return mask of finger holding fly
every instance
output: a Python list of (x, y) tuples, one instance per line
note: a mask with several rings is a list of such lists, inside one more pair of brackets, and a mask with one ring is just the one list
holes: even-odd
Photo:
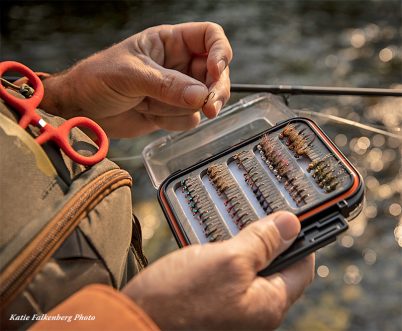
[(202, 108), (202, 110), (208, 118), (215, 118), (223, 107), (230, 97), (230, 85), (229, 68), (227, 67), (222, 73), (220, 77), (217, 81), (211, 83), (212, 80), (208, 74), (206, 85), (208, 86), (209, 92)]

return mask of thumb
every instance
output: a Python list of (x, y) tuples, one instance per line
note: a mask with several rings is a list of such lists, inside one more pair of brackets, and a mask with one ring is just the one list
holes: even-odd
[(227, 242), (233, 244), (236, 250), (240, 250), (240, 252), (252, 265), (253, 270), (257, 272), (261, 270), (271, 263), (274, 259), (289, 247), (297, 236), (301, 227), (300, 222), (296, 216), (288, 212), (280, 211), (253, 223), (243, 230), (236, 236)]
[(197, 80), (178, 71), (164, 68), (156, 63), (152, 66), (148, 66), (142, 78), (142, 91), (145, 95), (153, 98), (165, 103), (182, 108), (188, 108), (196, 110), (200, 109), (203, 106), (208, 94), (208, 89), (204, 84)]

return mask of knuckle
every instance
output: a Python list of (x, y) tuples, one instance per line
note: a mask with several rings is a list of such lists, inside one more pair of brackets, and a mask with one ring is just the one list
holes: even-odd
[(227, 261), (232, 262), (238, 259), (241, 255), (238, 249), (232, 245), (228, 246), (230, 247), (226, 247), (225, 252), (225, 256)]
[(155, 27), (155, 30), (159, 31), (160, 30), (168, 30), (172, 28), (173, 26), (169, 24), (160, 24), (162, 25), (157, 25), (159, 26)]
[(273, 257), (277, 248), (278, 244), (278, 241), (273, 232), (274, 231), (267, 231), (266, 225), (261, 223), (259, 224), (257, 223), (255, 227), (252, 230), (252, 235), (255, 239), (254, 240), (259, 243), (263, 248), (264, 252), (266, 255), (265, 259), (269, 259)]
[(162, 79), (160, 84), (160, 88), (159, 92), (160, 96), (164, 96), (170, 93), (170, 92), (175, 85), (176, 81), (176, 79), (174, 76), (170, 75), (164, 75)]
[(174, 25), (166, 24), (161, 24), (156, 26), (148, 28), (142, 32), (154, 33), (158, 34), (166, 32), (170, 33), (170, 32), (174, 27)]
[(276, 249), (276, 245), (275, 245), (273, 240), (267, 240), (264, 238), (260, 238), (263, 244), (265, 249), (266, 259), (266, 260), (270, 259), (274, 256)]
[(285, 314), (287, 310), (287, 304), (285, 299), (283, 296), (279, 295), (279, 297), (278, 295), (273, 303), (272, 309), (270, 315), (270, 323), (274, 328), (274, 329), (278, 328), (281, 324), (284, 318)]
[(222, 260), (222, 264), (224, 265), (227, 270), (235, 271), (236, 270), (241, 270), (244, 266), (244, 259), (242, 255), (239, 251), (239, 250), (234, 247), (227, 247), (223, 256)]
[(206, 23), (208, 26), (209, 27), (220, 32), (224, 32), (224, 30), (222, 26), (217, 23), (209, 21), (206, 22)]

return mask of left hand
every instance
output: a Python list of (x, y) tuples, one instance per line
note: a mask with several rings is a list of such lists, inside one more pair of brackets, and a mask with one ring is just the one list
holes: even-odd
[(282, 211), (270, 215), (248, 226), (233, 238), (222, 242), (210, 243), (203, 245), (192, 245), (167, 255), (146, 268), (133, 278), (122, 291), (143, 309), (162, 330), (272, 330), (278, 327), (290, 307), (301, 295), (314, 278), (314, 255), (311, 255), (284, 269), (267, 277), (261, 277), (256, 274), (268, 265), (291, 245), (300, 231), (300, 222), (295, 215)]
[[(98, 122), (111, 137), (130, 137), (145, 134), (160, 128), (170, 130), (185, 130), (197, 126), (200, 120), (200, 108), (209, 119), (215, 117), (230, 96), (229, 64), (232, 58), (232, 50), (222, 28), (217, 23), (201, 22), (152, 27), (82, 61), (64, 73), (50, 77), (44, 81), (45, 89), (45, 98), (40, 106), (47, 111), (67, 118), (78, 116), (86, 116)], [(203, 104), (208, 95), (208, 103)]]

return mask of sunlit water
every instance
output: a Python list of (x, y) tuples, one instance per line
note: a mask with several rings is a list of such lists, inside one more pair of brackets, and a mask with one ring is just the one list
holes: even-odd
[[(79, 59), (152, 25), (190, 21), (212, 20), (223, 25), (232, 44), (235, 56), (231, 68), (232, 81), (253, 83), (389, 87), (402, 82), (401, 1), (189, 1), (169, 1), (59, 2), (2, 2), (1, 58), (21, 61), (36, 70), (52, 72), (65, 69)], [(399, 330), (402, 324), (402, 221), (401, 198), (402, 189), (401, 140), (313, 117), (361, 172), (366, 182), (366, 205), (361, 215), (350, 224), (350, 230), (335, 243), (317, 252), (317, 277), (304, 296), (291, 310), (281, 330)], [(396, 98), (324, 97), (301, 97), (291, 97), (290, 105), (295, 108), (312, 110), (377, 126), (397, 134), (402, 121), (402, 102)], [(138, 158), (119, 163), (134, 175), (134, 209), (142, 221), (147, 255), (153, 260), (177, 248), (156, 200), (156, 194)], [(121, 157), (138, 155), (144, 145), (155, 138), (148, 136), (140, 139), (116, 141), (112, 144), (111, 155)]]

